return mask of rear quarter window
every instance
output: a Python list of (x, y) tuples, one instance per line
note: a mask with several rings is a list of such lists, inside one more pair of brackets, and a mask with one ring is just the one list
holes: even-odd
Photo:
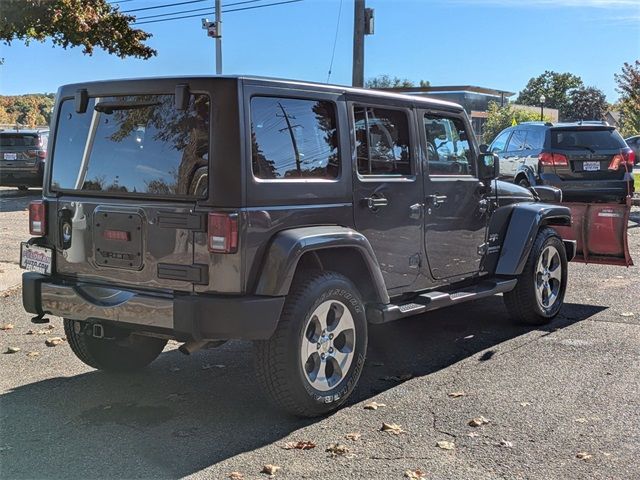
[(583, 150), (587, 147), (594, 150), (603, 149), (616, 149), (625, 147), (624, 141), (617, 131), (610, 129), (560, 129), (560, 130), (550, 130), (551, 142), (551, 148), (558, 149), (574, 149)]
[(196, 188), (193, 183), (208, 170), (210, 101), (206, 95), (192, 95), (188, 109), (184, 111), (175, 110), (173, 95), (138, 95), (128, 96), (91, 98), (86, 113), (76, 113), (73, 99), (64, 100), (60, 106), (53, 157), (51, 186), (53, 190), (71, 190), (105, 192), (121, 194), (141, 194), (151, 196), (200, 196), (196, 192), (204, 194), (205, 190)]

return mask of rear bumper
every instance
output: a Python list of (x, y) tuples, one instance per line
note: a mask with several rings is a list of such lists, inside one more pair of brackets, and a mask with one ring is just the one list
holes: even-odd
[(556, 187), (562, 190), (563, 196), (563, 201), (584, 201), (620, 199), (625, 198), (629, 192), (633, 193), (633, 180), (593, 180), (563, 181), (557, 175), (551, 174), (541, 174), (541, 178), (542, 184)]
[(43, 164), (39, 163), (28, 167), (9, 167), (5, 166), (0, 163), (0, 185), (5, 186), (20, 186), (24, 185), (32, 187), (42, 187), (43, 181)]
[(164, 295), (79, 283), (64, 282), (32, 272), (25, 272), (22, 277), (23, 293), (23, 304), (26, 311), (37, 315), (48, 314), (76, 320), (117, 324), (134, 330), (161, 333), (182, 340), (219, 340), (236, 339), (257, 340), (270, 338), (276, 328), (284, 302), (284, 297), (248, 296), (178, 295)]

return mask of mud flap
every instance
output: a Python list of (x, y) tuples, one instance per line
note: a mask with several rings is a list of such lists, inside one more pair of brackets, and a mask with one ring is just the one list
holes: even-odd
[(631, 207), (631, 197), (628, 196), (625, 203), (616, 204), (612, 203), (593, 203), (563, 202), (562, 205), (571, 208), (572, 226), (554, 226), (563, 239), (576, 241), (578, 246), (573, 261), (621, 266), (632, 266), (633, 262), (629, 252), (627, 236), (628, 223)]

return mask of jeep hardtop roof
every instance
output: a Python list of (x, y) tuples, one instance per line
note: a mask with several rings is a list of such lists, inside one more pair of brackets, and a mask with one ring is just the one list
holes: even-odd
[(212, 75), (208, 76), (143, 77), (139, 78), (104, 80), (63, 85), (57, 93), (71, 94), (75, 89), (108, 84), (117, 84), (121, 85), (128, 82), (137, 83), (151, 82), (157, 80), (163, 81), (172, 80), (212, 80), (217, 79), (236, 80), (248, 85), (272, 85), (287, 88), (305, 87), (330, 92), (341, 92), (390, 99), (395, 99), (424, 105), (426, 107), (435, 107), (458, 111), (463, 111), (463, 107), (456, 103), (430, 98), (417, 97), (388, 91), (314, 82), (277, 78), (243, 75)]

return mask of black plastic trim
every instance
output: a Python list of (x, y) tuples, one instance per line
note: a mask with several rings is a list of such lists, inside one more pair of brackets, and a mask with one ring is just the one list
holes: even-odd
[(197, 284), (208, 284), (208, 265), (201, 264), (187, 265), (159, 263), (157, 269), (157, 274), (158, 278), (165, 279), (185, 281)]

